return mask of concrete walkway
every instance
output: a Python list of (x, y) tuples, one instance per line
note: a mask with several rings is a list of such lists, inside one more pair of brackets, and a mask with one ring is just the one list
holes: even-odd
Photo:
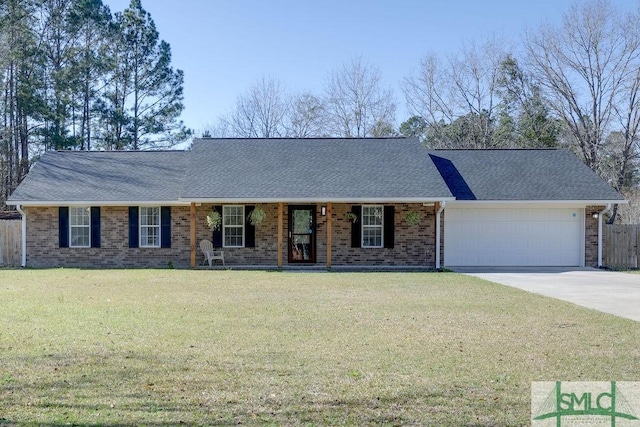
[(461, 267), (452, 269), (457, 272), (467, 274), (487, 280), (570, 302), (583, 306), (640, 322), (640, 274), (636, 274), (608, 271), (589, 268), (483, 268)]

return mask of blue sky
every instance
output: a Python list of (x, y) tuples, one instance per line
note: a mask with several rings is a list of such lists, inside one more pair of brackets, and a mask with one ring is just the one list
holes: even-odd
[[(186, 125), (198, 132), (233, 106), (237, 97), (264, 76), (276, 77), (292, 92), (308, 90), (319, 94), (328, 74), (333, 70), (357, 56), (379, 68), (386, 84), (395, 90), (398, 104), (398, 124), (406, 119), (404, 97), (400, 89), (400, 81), (418, 67), (423, 56), (431, 51), (444, 55), (456, 52), (465, 40), (482, 39), (492, 35), (501, 36), (518, 44), (525, 29), (534, 29), (542, 22), (559, 23), (562, 15), (572, 4), (571, 0), (331, 0), (142, 0), (142, 5), (151, 15), (162, 38), (172, 45), (173, 65), (185, 72), (185, 108), (182, 117)], [(130, 0), (103, 0), (113, 12), (125, 10)], [(638, 4), (632, 0), (619, 0), (615, 3), (630, 8)]]

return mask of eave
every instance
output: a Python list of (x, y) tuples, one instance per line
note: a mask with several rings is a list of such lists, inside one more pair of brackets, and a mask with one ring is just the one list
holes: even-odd
[(628, 200), (623, 199), (609, 200), (596, 200), (591, 199), (587, 200), (455, 200), (449, 203), (452, 205), (472, 205), (476, 206), (481, 205), (507, 205), (511, 204), (516, 205), (516, 204), (533, 205), (568, 205), (579, 206), (617, 204), (628, 204)]
[(31, 201), (9, 200), (5, 203), (8, 205), (28, 207), (33, 206), (141, 206), (188, 206), (189, 202), (177, 201), (160, 200), (122, 201), (114, 201), (84, 200), (62, 201), (59, 200), (51, 201), (44, 200), (42, 201)]
[(326, 203), (430, 203), (456, 200), (450, 196), (448, 197), (402, 197), (398, 198), (386, 197), (367, 197), (345, 198), (318, 197), (298, 198), (261, 198), (249, 197), (245, 198), (241, 197), (235, 198), (179, 198), (180, 202), (189, 203), (217, 203), (221, 204), (244, 203), (274, 203), (303, 204)]

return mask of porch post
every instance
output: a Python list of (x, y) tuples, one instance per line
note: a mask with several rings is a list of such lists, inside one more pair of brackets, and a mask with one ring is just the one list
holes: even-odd
[(282, 202), (279, 202), (278, 205), (277, 240), (277, 267), (282, 269), (283, 263), (283, 212), (284, 210)]
[(326, 248), (327, 252), (326, 257), (326, 264), (328, 269), (330, 269), (332, 265), (332, 202), (328, 202), (326, 208), (326, 213), (327, 217), (326, 226), (326, 230), (327, 234), (326, 239)]
[(196, 207), (195, 203), (191, 203), (190, 206), (190, 264), (191, 268), (195, 268), (196, 264)]

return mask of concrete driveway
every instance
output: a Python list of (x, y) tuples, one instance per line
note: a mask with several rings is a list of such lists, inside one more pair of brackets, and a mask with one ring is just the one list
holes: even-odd
[(465, 267), (452, 270), (498, 283), (522, 289), (527, 291), (570, 302), (583, 306), (640, 322), (640, 274), (635, 274), (607, 271), (589, 268), (482, 268)]

